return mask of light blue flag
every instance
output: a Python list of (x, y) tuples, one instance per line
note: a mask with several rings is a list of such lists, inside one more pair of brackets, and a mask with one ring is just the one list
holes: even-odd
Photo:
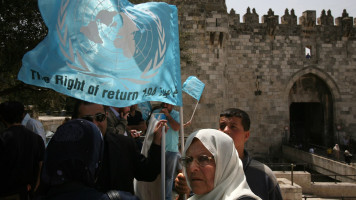
[(182, 90), (187, 93), (191, 96), (199, 101), (203, 92), (205, 85), (204, 83), (200, 81), (197, 77), (193, 76), (189, 76), (186, 81), (185, 81), (183, 85)]
[(139, 104), (138, 103), (138, 108), (139, 108), (142, 114), (142, 118), (146, 121), (151, 113), (152, 109), (152, 107), (150, 103), (151, 102), (143, 102)]
[(122, 107), (147, 101), (159, 101), (182, 106), (178, 21), (177, 10), (175, 6), (164, 3), (153, 2), (135, 5), (125, 0), (38, 0), (39, 9), (48, 28), (48, 35), (36, 48), (25, 54), (22, 61), (22, 67), (18, 75), (18, 79), (28, 84), (54, 89), (59, 92), (73, 97), (92, 102), (111, 106)]

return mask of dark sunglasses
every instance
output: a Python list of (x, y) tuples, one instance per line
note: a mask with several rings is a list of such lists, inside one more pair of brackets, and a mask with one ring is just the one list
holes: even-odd
[(83, 119), (93, 122), (94, 120), (98, 122), (101, 122), (105, 120), (106, 119), (106, 115), (102, 113), (98, 113), (98, 114), (93, 115), (95, 116), (91, 115), (86, 115), (80, 118)]
[(197, 164), (202, 167), (207, 166), (205, 165), (211, 164), (212, 160), (214, 160), (214, 158), (213, 156), (201, 155), (195, 158), (188, 156), (180, 158), (180, 161), (183, 166), (187, 167), (194, 161), (192, 160), (196, 160)]

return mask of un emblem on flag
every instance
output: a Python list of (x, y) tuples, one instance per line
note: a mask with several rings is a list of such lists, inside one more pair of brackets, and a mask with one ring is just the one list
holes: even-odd
[[(113, 77), (112, 71), (120, 72), (120, 79), (116, 76), (114, 78), (132, 82), (138, 84), (145, 84), (158, 73), (160, 68), (164, 62), (167, 44), (166, 39), (165, 30), (162, 25), (161, 19), (153, 12), (148, 9), (137, 9), (125, 0), (125, 4), (120, 1), (115, 3), (110, 0), (96, 1), (78, 1), (62, 0), (58, 15), (56, 28), (58, 37), (60, 40), (60, 50), (63, 56), (67, 57), (67, 66), (84, 74), (96, 77)], [(135, 78), (131, 77), (133, 73), (140, 75)]]

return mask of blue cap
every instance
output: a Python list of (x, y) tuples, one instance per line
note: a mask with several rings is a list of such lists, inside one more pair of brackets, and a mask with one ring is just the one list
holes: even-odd
[(51, 185), (58, 185), (70, 180), (73, 181), (78, 181), (88, 185), (93, 185), (95, 182), (103, 156), (104, 143), (103, 140), (102, 135), (99, 129), (96, 125), (89, 121), (81, 119), (76, 119), (67, 122), (59, 127), (51, 139), (47, 147), (45, 157), (42, 178), (45, 183)]

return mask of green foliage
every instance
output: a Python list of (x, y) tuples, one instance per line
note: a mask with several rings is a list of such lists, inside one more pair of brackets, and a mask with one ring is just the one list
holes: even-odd
[(52, 90), (28, 85), (17, 80), (17, 74), (22, 65), (21, 61), (24, 54), (35, 47), (47, 34), (47, 29), (42, 19), (38, 9), (37, 0), (30, 0), (26, 1), (20, 0), (2, 0), (0, 7), (0, 91), (0, 102), (7, 100), (15, 100), (20, 101), (26, 105), (31, 104), (41, 110), (56, 109), (63, 109), (64, 105), (66, 101), (66, 97)]

